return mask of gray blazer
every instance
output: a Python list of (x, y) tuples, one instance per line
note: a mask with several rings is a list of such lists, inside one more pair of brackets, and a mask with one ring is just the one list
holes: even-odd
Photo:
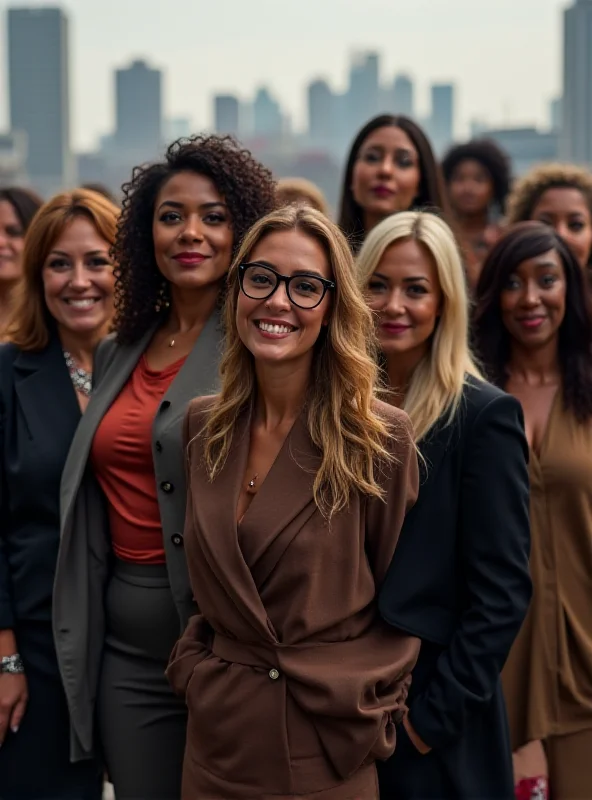
[[(60, 501), (61, 535), (53, 597), (53, 624), (57, 655), (71, 717), (71, 758), (76, 761), (93, 755), (94, 710), (105, 630), (103, 601), (112, 556), (105, 498), (92, 472), (89, 456), (95, 433), (105, 414), (124, 386), (152, 338), (154, 327), (133, 346), (118, 346), (111, 336), (98, 347), (94, 367), (95, 388), (73, 440), (62, 476)], [(195, 611), (183, 547), (186, 495), (185, 460), (182, 445), (182, 425), (187, 405), (192, 398), (217, 391), (222, 338), (219, 313), (215, 312), (208, 321), (194, 347), (160, 403), (152, 428), (152, 449), (167, 565), (173, 597), (179, 614), (179, 631), (183, 631), (188, 619)]]

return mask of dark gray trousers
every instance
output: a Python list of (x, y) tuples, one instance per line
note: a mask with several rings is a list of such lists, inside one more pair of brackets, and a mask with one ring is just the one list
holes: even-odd
[(173, 602), (165, 565), (130, 564), (117, 560), (108, 588), (106, 599), (107, 635), (97, 704), (100, 733), (109, 777), (114, 785), (116, 800), (180, 800), (187, 717), (185, 704), (171, 690), (164, 674), (170, 653), (179, 635), (179, 618)]

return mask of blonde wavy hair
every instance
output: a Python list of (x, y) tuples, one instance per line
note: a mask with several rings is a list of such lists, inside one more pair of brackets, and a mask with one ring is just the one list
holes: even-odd
[(507, 219), (509, 224), (530, 220), (537, 204), (544, 192), (554, 188), (571, 188), (579, 190), (585, 198), (592, 215), (592, 175), (586, 169), (571, 164), (549, 163), (537, 166), (517, 181), (507, 201)]
[(357, 257), (356, 269), (359, 286), (365, 292), (371, 277), (378, 268), (385, 251), (395, 243), (411, 239), (419, 243), (428, 252), (435, 263), (442, 292), (442, 309), (429, 350), (415, 369), (405, 396), (403, 407), (413, 424), (417, 441), (422, 440), (440, 418), (446, 417), (446, 425), (452, 421), (461, 401), (467, 374), (481, 380), (481, 374), (471, 354), (469, 343), (469, 304), (464, 271), (458, 248), (452, 231), (439, 217), (426, 212), (402, 212), (386, 218), (369, 233)]
[(312, 440), (321, 453), (321, 463), (314, 481), (314, 499), (320, 510), (329, 517), (348, 505), (351, 492), (359, 491), (370, 496), (382, 497), (383, 493), (377, 480), (380, 464), (392, 460), (385, 446), (387, 438), (396, 435), (379, 415), (374, 404), (377, 375), (372, 317), (356, 284), (352, 257), (346, 240), (336, 225), (315, 209), (302, 206), (288, 206), (270, 213), (255, 224), (247, 234), (229, 271), (225, 318), (226, 331), (225, 350), (221, 364), (221, 391), (205, 425), (205, 462), (211, 481), (221, 471), (230, 452), (235, 426), (240, 414), (253, 403), (256, 393), (255, 360), (238, 335), (236, 320), (239, 291), (238, 266), (248, 260), (256, 245), (270, 233), (284, 231), (298, 231), (318, 242), (326, 254), (337, 287), (333, 293), (330, 319), (316, 344), (306, 403), (307, 426)]

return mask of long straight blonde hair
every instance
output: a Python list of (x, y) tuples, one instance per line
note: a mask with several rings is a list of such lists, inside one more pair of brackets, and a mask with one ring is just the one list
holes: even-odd
[(374, 407), (377, 374), (372, 317), (356, 284), (353, 260), (346, 240), (336, 225), (318, 211), (306, 206), (288, 206), (269, 214), (254, 225), (247, 234), (228, 273), (228, 291), (225, 310), (226, 340), (221, 366), (221, 391), (205, 425), (205, 462), (211, 481), (220, 472), (229, 454), (235, 426), (241, 412), (252, 404), (256, 389), (255, 364), (253, 356), (239, 337), (236, 320), (239, 291), (238, 266), (248, 260), (255, 247), (265, 236), (277, 231), (299, 231), (320, 243), (327, 257), (336, 286), (332, 296), (332, 307), (329, 322), (316, 344), (306, 403), (307, 425), (312, 441), (321, 452), (321, 463), (314, 482), (314, 495), (317, 506), (329, 517), (347, 505), (353, 491), (381, 498), (383, 493), (377, 479), (382, 463), (392, 460), (386, 448), (388, 438), (399, 433), (389, 429)]
[(405, 396), (403, 407), (413, 423), (417, 440), (421, 440), (443, 416), (447, 425), (451, 422), (460, 404), (467, 374), (481, 380), (481, 374), (472, 356), (469, 344), (469, 304), (465, 275), (458, 248), (453, 233), (446, 223), (433, 214), (425, 212), (402, 212), (386, 218), (369, 233), (358, 255), (356, 267), (360, 289), (366, 291), (371, 277), (378, 268), (385, 251), (397, 242), (413, 240), (421, 244), (434, 261), (442, 293), (441, 313), (427, 353), (415, 369)]

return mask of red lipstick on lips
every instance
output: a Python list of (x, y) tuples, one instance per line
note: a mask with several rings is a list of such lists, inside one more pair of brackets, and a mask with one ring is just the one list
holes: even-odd
[(372, 188), (373, 194), (380, 198), (386, 198), (392, 196), (395, 192), (385, 185), (379, 185)]
[(178, 263), (184, 266), (193, 266), (198, 265), (202, 263), (209, 257), (197, 252), (191, 251), (177, 253), (173, 258), (178, 261)]
[(399, 323), (388, 322), (381, 324), (381, 328), (388, 333), (393, 334), (399, 334), (403, 333), (408, 330), (411, 326), (405, 324)]

